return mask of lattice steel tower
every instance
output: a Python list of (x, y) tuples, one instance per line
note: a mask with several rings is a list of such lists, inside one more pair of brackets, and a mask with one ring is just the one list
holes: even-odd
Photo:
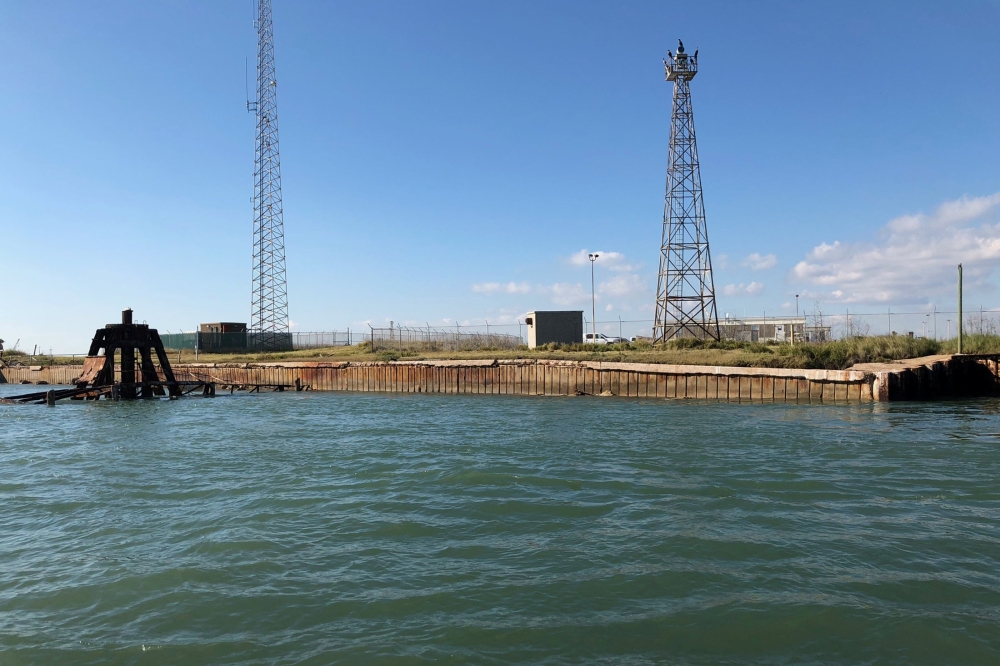
[(674, 82), (670, 138), (660, 263), (653, 334), (655, 343), (679, 337), (720, 339), (698, 156), (689, 83), (697, 73), (697, 49), (692, 57), (685, 53), (683, 43), (679, 42), (676, 55), (669, 53), (664, 61), (666, 80)]
[(271, 0), (258, 0), (256, 25), (258, 37), (256, 99), (247, 103), (248, 111), (254, 112), (256, 117), (255, 183), (253, 200), (254, 214), (253, 279), (250, 345), (261, 350), (279, 350), (289, 347), (287, 293), (278, 135), (278, 128)]

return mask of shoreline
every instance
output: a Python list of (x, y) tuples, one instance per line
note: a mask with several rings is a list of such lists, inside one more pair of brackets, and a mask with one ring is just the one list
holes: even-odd
[[(178, 380), (207, 381), (226, 387), (263, 384), (318, 391), (571, 396), (608, 396), (675, 399), (704, 399), (728, 402), (841, 402), (860, 403), (1000, 395), (1000, 354), (977, 355), (940, 355), (876, 364), (860, 364), (846, 370), (834, 370), (532, 359), (353, 361), (280, 361), (266, 362), (188, 363), (172, 366)], [(0, 383), (69, 384), (82, 372), (83, 365), (57, 365), (0, 369)]]

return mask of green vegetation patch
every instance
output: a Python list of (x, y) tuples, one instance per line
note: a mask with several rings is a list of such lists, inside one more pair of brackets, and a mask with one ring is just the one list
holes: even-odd
[[(370, 340), (357, 345), (265, 354), (199, 354), (198, 361), (203, 363), (306, 361), (351, 361), (355, 362), (417, 360), (534, 359), (754, 367), (817, 369), (846, 369), (860, 363), (882, 363), (931, 355), (957, 352), (957, 340), (938, 341), (904, 336), (866, 336), (821, 343), (771, 343), (682, 339), (655, 346), (646, 341), (608, 345), (580, 344), (549, 344), (532, 350), (525, 346), (509, 350), (483, 349), (472, 351), (438, 351), (411, 349), (394, 349), (378, 345), (373, 353)], [(969, 335), (964, 338), (965, 353), (1000, 353), (1000, 335)], [(81, 362), (80, 358), (35, 356), (32, 365), (49, 365)], [(171, 363), (190, 363), (196, 360), (192, 350), (172, 350), (167, 353)], [(27, 357), (18, 353), (18, 359), (26, 363)]]

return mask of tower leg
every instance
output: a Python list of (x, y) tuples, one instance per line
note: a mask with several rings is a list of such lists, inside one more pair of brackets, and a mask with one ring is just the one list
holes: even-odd
[(135, 366), (135, 348), (130, 346), (122, 346), (121, 351), (121, 399), (126, 400), (132, 400), (136, 398), (137, 394), (135, 384), (136, 379)]

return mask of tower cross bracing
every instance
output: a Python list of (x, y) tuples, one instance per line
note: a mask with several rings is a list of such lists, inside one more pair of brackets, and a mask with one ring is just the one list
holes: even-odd
[(698, 72), (697, 50), (694, 55), (687, 55), (680, 42), (676, 55), (668, 52), (668, 59), (664, 60), (666, 79), (674, 84), (660, 262), (653, 333), (654, 343), (680, 337), (718, 340), (720, 336), (704, 207), (690, 89), (690, 82)]
[(258, 38), (256, 100), (248, 103), (248, 109), (256, 114), (256, 138), (253, 207), (254, 213), (253, 281), (251, 316), (251, 346), (263, 351), (278, 350), (288, 346), (288, 313), (278, 132), (278, 126), (271, 0), (258, 0), (256, 25)]

